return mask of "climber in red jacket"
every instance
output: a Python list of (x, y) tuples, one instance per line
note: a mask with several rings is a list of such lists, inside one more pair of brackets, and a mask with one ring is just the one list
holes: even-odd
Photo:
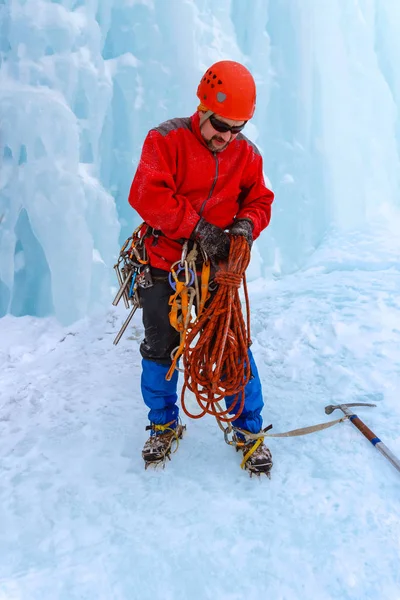
[[(168, 282), (168, 272), (171, 265), (180, 259), (184, 240), (195, 240), (209, 257), (214, 267), (218, 269), (218, 262), (227, 258), (229, 253), (229, 235), (244, 235), (250, 246), (269, 223), (274, 195), (264, 184), (262, 158), (257, 148), (241, 132), (254, 113), (256, 98), (255, 82), (250, 72), (241, 64), (231, 61), (221, 61), (211, 66), (201, 79), (197, 92), (200, 102), (197, 112), (189, 118), (176, 118), (163, 123), (149, 132), (144, 142), (141, 158), (130, 191), (129, 202), (154, 232), (144, 240), (151, 267), (154, 285), (146, 289), (139, 288), (145, 332), (145, 338), (141, 345), (142, 363), (142, 392), (145, 403), (150, 409), (151, 434), (142, 452), (145, 462), (158, 461), (169, 452), (174, 437), (182, 435), (176, 402), (177, 372), (169, 382), (164, 379), (171, 364), (171, 352), (179, 343), (179, 334), (170, 325), (168, 299), (172, 292)], [(233, 421), (233, 426), (257, 434), (262, 428), (261, 410), (263, 405), (261, 385), (253, 358), (249, 350), (252, 377), (245, 389), (245, 406), (239, 418)], [(247, 461), (249, 470), (255, 472), (269, 472), (272, 465), (271, 453), (262, 443)]]

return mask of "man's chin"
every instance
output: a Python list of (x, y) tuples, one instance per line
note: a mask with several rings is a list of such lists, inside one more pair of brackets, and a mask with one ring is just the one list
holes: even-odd
[(222, 145), (216, 144), (212, 141), (210, 141), (208, 145), (211, 151), (212, 150), (214, 152), (220, 152), (224, 150), (225, 150), (228, 145), (229, 142), (226, 142)]

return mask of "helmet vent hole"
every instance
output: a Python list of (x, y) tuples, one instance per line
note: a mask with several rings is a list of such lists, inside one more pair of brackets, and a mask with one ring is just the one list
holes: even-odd
[(222, 84), (222, 81), (220, 80), (219, 79), (217, 83), (220, 85)]
[(213, 76), (213, 79), (217, 79), (215, 78), (217, 77), (215, 73)]
[(207, 78), (207, 84), (211, 83), (210, 82), (209, 78), (208, 80)]
[(212, 75), (212, 71), (210, 70), (208, 74), (211, 75)]

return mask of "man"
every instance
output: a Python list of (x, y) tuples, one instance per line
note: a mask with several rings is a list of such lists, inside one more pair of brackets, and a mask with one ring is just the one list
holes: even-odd
[[(200, 101), (197, 112), (190, 118), (172, 119), (151, 130), (145, 140), (140, 161), (130, 191), (129, 202), (147, 224), (153, 228), (153, 234), (144, 241), (149, 258), (154, 285), (146, 289), (139, 289), (143, 315), (145, 338), (141, 345), (142, 365), (142, 393), (145, 404), (149, 407), (150, 437), (145, 444), (142, 455), (146, 462), (160, 462), (169, 454), (172, 442), (182, 436), (177, 403), (177, 370), (169, 382), (165, 378), (171, 364), (171, 351), (179, 345), (179, 334), (170, 326), (168, 301), (172, 291), (168, 281), (168, 272), (172, 263), (180, 260), (183, 240), (195, 240), (209, 257), (216, 269), (220, 261), (227, 259), (229, 252), (229, 234), (244, 236), (251, 247), (253, 241), (269, 223), (274, 195), (264, 184), (261, 157), (258, 150), (241, 132), (254, 113), (256, 97), (255, 82), (250, 72), (241, 64), (231, 61), (221, 61), (211, 66), (204, 75), (198, 87), (197, 94)], [(261, 412), (263, 405), (261, 385), (254, 359), (249, 350), (249, 358), (252, 376), (246, 387), (244, 410), (232, 425), (251, 433), (259, 433), (262, 428)], [(254, 450), (255, 442), (238, 433), (236, 439), (242, 442), (246, 468), (257, 474), (268, 473), (272, 465), (271, 453), (263, 443)]]

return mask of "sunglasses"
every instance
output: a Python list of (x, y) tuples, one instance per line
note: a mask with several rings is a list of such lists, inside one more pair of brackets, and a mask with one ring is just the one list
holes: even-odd
[(233, 135), (237, 134), (242, 131), (245, 126), (247, 122), (246, 120), (242, 125), (231, 126), (226, 123), (219, 120), (215, 115), (210, 115), (209, 119), (212, 126), (216, 131), (220, 133), (224, 133), (230, 131)]

